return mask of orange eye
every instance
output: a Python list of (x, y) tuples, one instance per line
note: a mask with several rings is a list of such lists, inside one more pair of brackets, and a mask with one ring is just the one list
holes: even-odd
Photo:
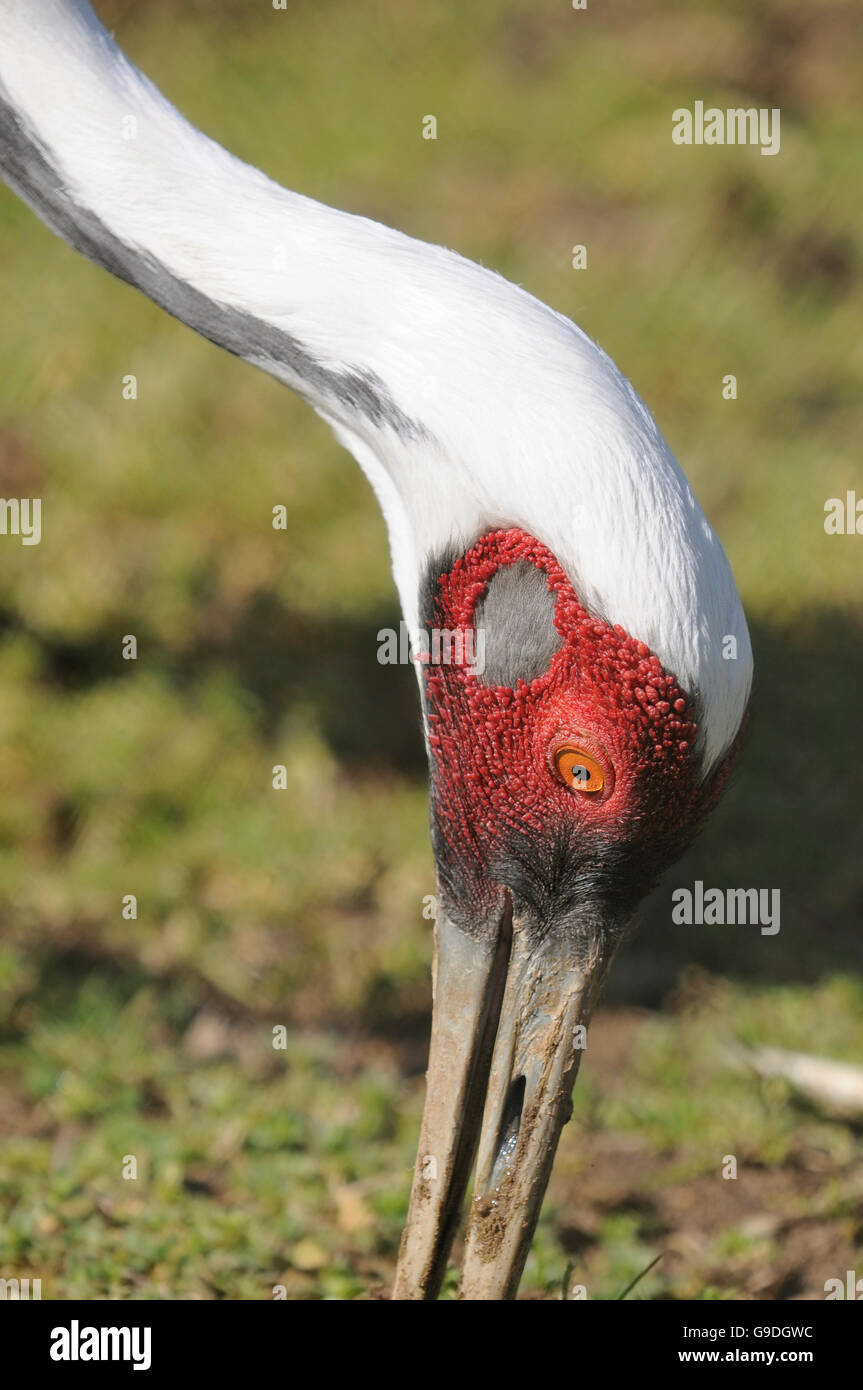
[(606, 784), (606, 777), (603, 769), (595, 757), (574, 746), (566, 745), (557, 749), (553, 754), (553, 763), (559, 777), (566, 786), (574, 790), (585, 793), (595, 793), (603, 790)]

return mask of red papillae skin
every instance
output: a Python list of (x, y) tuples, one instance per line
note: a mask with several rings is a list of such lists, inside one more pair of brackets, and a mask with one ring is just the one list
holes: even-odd
[[(538, 541), (516, 529), (488, 533), (439, 578), (432, 626), (465, 633), (472, 629), (474, 611), (492, 574), (502, 565), (526, 560), (544, 571), (555, 597), (554, 622), (563, 642), (543, 675), (514, 689), (487, 685), (465, 665), (426, 666), (425, 674), (436, 847), (469, 874), (483, 879), (515, 833), (540, 841), (562, 831), (577, 844), (628, 846), (657, 873), (682, 851), (719, 795), (729, 761), (704, 784), (700, 784), (694, 748), (697, 730), (691, 701), (644, 643), (588, 614), (554, 556)], [(602, 791), (591, 795), (568, 788), (556, 775), (551, 758), (554, 749), (569, 742), (596, 756), (610, 775)]]

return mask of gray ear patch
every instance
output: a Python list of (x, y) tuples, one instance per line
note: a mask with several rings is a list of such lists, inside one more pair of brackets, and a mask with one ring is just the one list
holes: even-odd
[(555, 628), (553, 619), (555, 596), (549, 589), (545, 572), (528, 562), (523, 560), (501, 567), (495, 572), (475, 610), (475, 623), (479, 644), (484, 640), (484, 666), (480, 679), (483, 684), (514, 688), (520, 678), (528, 683), (544, 673), (563, 640)]

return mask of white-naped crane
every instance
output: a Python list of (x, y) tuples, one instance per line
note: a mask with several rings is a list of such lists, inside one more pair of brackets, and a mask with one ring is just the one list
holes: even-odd
[(388, 525), (395, 580), (409, 629), (484, 641), (484, 662), (430, 660), (417, 664), (430, 767), (432, 836), (438, 876), (433, 1024), (425, 1112), (393, 1297), (435, 1299), (476, 1160), (460, 1292), (465, 1299), (515, 1298), (570, 1097), (595, 997), (640, 899), (692, 838), (721, 791), (746, 711), (753, 664), (745, 619), (725, 553), (644, 404), (607, 356), (570, 321), (495, 274), (455, 254), (284, 190), (194, 129), (123, 55), (85, 0), (0, 0), (0, 169), (9, 185), (67, 242), (209, 339), (269, 372), (308, 400), (359, 462), (374, 487)]

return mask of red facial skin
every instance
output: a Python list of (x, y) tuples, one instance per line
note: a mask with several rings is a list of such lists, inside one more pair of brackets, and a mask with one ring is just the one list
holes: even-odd
[[(544, 571), (555, 597), (554, 624), (563, 641), (544, 675), (515, 689), (487, 685), (465, 665), (426, 666), (425, 676), (436, 846), (472, 878), (484, 879), (514, 833), (549, 840), (557, 830), (588, 846), (626, 846), (657, 873), (685, 847), (720, 793), (730, 759), (704, 784), (699, 784), (694, 747), (697, 733), (691, 701), (644, 644), (588, 614), (556, 559), (542, 544), (517, 529), (488, 533), (439, 580), (432, 626), (464, 633), (472, 630), (474, 610), (499, 565), (526, 560)], [(553, 751), (567, 743), (594, 755), (607, 772), (601, 792), (585, 793), (564, 785), (554, 770)]]

